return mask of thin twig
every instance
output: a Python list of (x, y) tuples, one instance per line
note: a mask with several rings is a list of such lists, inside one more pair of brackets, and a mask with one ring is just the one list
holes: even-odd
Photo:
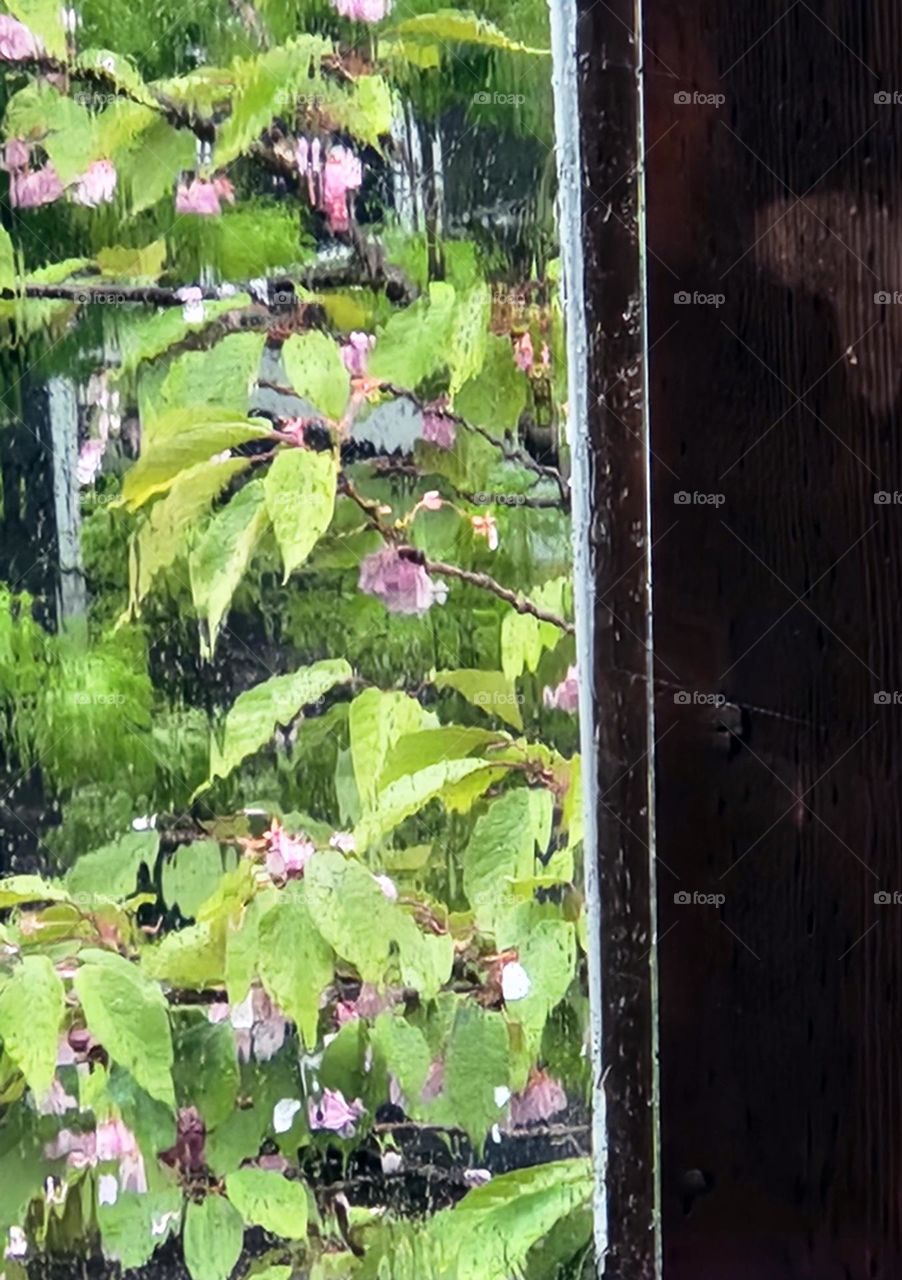
[(400, 556), (423, 566), (429, 574), (457, 579), (498, 596), (522, 615), (529, 615), (555, 626), (568, 635), (576, 634), (574, 625), (558, 615), (544, 609), (520, 594), (502, 585), (488, 574), (463, 569), (445, 562), (429, 560), (420, 550), (410, 546), (398, 547)]

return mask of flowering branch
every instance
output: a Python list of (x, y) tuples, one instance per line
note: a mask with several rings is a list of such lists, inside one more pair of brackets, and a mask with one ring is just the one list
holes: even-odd
[(510, 605), (519, 613), (533, 616), (539, 620), (553, 625), (569, 635), (575, 634), (574, 625), (563, 618), (542, 608), (520, 594), (502, 585), (488, 574), (463, 569), (445, 562), (429, 560), (419, 549), (409, 546), (402, 546), (397, 549), (400, 557), (422, 566), (430, 576), (455, 578), (476, 587), (490, 592)]

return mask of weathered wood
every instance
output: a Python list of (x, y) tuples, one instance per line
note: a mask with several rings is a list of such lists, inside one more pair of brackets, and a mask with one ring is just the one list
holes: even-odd
[[(902, 689), (898, 572), (902, 559), (902, 507), (873, 497), (902, 489), (898, 386), (900, 308), (874, 298), (901, 289), (899, 161), (902, 105), (875, 101), (875, 93), (902, 88), (902, 13), (890, 0), (733, 3), (722, 0), (646, 0), (648, 185), (655, 627), (658, 678), (657, 852), (659, 856), (664, 1254), (666, 1280), (888, 1280), (902, 1275), (902, 907), (875, 902), (875, 892), (901, 890), (899, 768), (902, 708), (875, 702), (877, 693)], [(727, 697), (730, 722), (718, 733), (707, 697)], [(686, 894), (723, 894), (723, 903), (674, 900)]]

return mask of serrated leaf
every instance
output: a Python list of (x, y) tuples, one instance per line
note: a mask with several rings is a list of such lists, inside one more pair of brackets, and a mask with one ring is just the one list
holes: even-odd
[(451, 374), (449, 390), (452, 401), (463, 386), (480, 372), (485, 357), (487, 334), (491, 313), (491, 297), (488, 284), (480, 280), (458, 299), (456, 306), (449, 363)]
[(229, 69), (232, 92), (230, 114), (217, 129), (216, 161), (219, 166), (225, 166), (245, 152), (276, 116), (284, 114), (291, 93), (302, 91), (324, 55), (332, 52), (332, 43), (317, 36), (305, 34), (288, 41), (285, 45), (267, 50), (252, 57), (235, 59)]
[(496, 433), (515, 429), (526, 403), (528, 380), (515, 365), (510, 339), (488, 333), (486, 337), (484, 360), (481, 370), (462, 385), (455, 397), (455, 410), (466, 420)]
[(225, 975), (225, 944), (223, 932), (205, 921), (168, 933), (158, 944), (145, 948), (142, 954), (142, 968), (147, 975), (177, 988), (199, 990), (222, 985)]
[(519, 703), (520, 699), (512, 680), (502, 672), (487, 671), (472, 669), (463, 669), (455, 671), (440, 671), (432, 678), (436, 688), (451, 688), (460, 693), (467, 701), (487, 714), (503, 720), (517, 730), (522, 730), (523, 726)]
[(317, 701), (338, 684), (350, 680), (353, 674), (349, 663), (343, 658), (322, 660), (287, 675), (275, 676), (238, 696), (226, 718), (220, 747), (214, 739), (211, 745), (210, 782), (219, 777), (226, 777), (243, 759), (257, 751), (271, 739), (277, 725), (287, 726), (304, 707)]
[(376, 1018), (370, 1038), (374, 1051), (382, 1056), (386, 1067), (397, 1080), (403, 1094), (409, 1099), (418, 1099), (428, 1074), (432, 1057), (428, 1043), (422, 1031), (403, 1017), (389, 1013), (382, 1013)]
[(147, 281), (156, 281), (162, 272), (166, 259), (166, 242), (160, 239), (142, 247), (112, 246), (99, 251), (95, 258), (102, 275), (118, 280)]
[(89, 1031), (104, 1047), (111, 1058), (130, 1072), (137, 1084), (152, 1097), (172, 1107), (175, 1102), (171, 1073), (173, 1054), (167, 1003), (158, 985), (146, 977), (134, 964), (115, 954), (91, 952), (98, 957), (97, 962), (83, 964), (74, 977), (74, 987), (82, 1006)]
[(209, 509), (214, 500), (233, 478), (250, 464), (247, 458), (237, 457), (214, 464), (203, 462), (180, 473), (167, 493), (150, 506), (145, 520), (138, 530), (134, 545), (134, 570), (131, 583), (131, 607), (133, 612), (149, 593), (158, 574), (172, 565), (182, 555), (187, 554), (189, 541), (200, 519)]
[(203, 1009), (184, 1009), (177, 1012), (182, 1015), (176, 1023), (174, 1076), (179, 1107), (194, 1105), (199, 1112), (208, 1130), (215, 1128), (234, 1112), (240, 1080), (234, 1032), (229, 1022), (210, 1023)]
[(11, 238), (5, 228), (0, 228), (0, 289), (13, 289), (17, 287), (17, 275), (15, 253)]
[(182, 430), (168, 432), (165, 437), (152, 442), (125, 475), (122, 488), (123, 501), (134, 511), (154, 495), (170, 489), (180, 474), (199, 463), (219, 465), (211, 460), (225, 450), (268, 435), (271, 431), (268, 424), (226, 413), (221, 418), (211, 411), (203, 414), (198, 410), (185, 409), (181, 411)]
[(431, 13), (420, 14), (397, 23), (384, 33), (381, 38), (441, 44), (468, 44), (536, 55), (547, 56), (550, 50), (530, 47), (511, 39), (499, 28), (471, 11), (463, 11), (452, 9), (444, 9)]
[(211, 840), (203, 840), (180, 846), (172, 856), (164, 861), (161, 879), (163, 898), (169, 909), (177, 905), (181, 916), (193, 919), (201, 906), (215, 891), (224, 873), (223, 853), (217, 841)]
[(237, 1210), (223, 1197), (209, 1194), (202, 1202), (189, 1201), (186, 1209), (183, 1242), (185, 1263), (193, 1280), (229, 1280), (240, 1256), (243, 1245), (243, 1222)]
[(107, 49), (92, 48), (80, 53), (75, 61), (75, 67), (78, 72), (87, 72), (93, 74), (124, 92), (129, 98), (155, 110), (160, 109), (157, 100), (146, 86), (140, 73), (130, 59)]
[[(466, 779), (473, 779), (475, 789), (471, 796), (471, 801), (505, 770), (486, 767), (491, 763), (483, 759), (448, 759), (402, 777), (384, 787), (380, 792), (374, 809), (363, 815), (355, 831), (358, 849), (365, 849), (397, 826), (406, 818), (422, 809), (433, 799), (447, 797), (452, 787)], [(485, 775), (477, 779), (478, 774)]]
[(351, 756), (357, 790), (364, 807), (372, 807), (375, 802), (381, 772), (390, 751), (399, 739), (421, 727), (424, 719), (423, 708), (417, 700), (402, 692), (371, 688), (365, 690), (354, 699), (349, 708), (349, 731)]
[[(529, 877), (536, 870), (536, 851), (544, 854), (549, 840), (553, 806), (552, 794), (546, 790), (534, 791), (528, 787), (509, 791), (491, 803), (485, 813), (478, 818), (463, 857), (463, 880), (465, 893), (474, 911), (477, 924), (491, 934), (513, 906), (511, 882)], [(509, 939), (495, 938), (499, 946), (509, 945)]]
[(254, 480), (245, 486), (224, 508), (214, 515), (189, 555), (189, 575), (193, 601), (199, 616), (206, 621), (207, 633), (201, 647), (205, 658), (212, 655), (221, 624), (229, 609), (234, 594), (250, 564), (258, 544), (269, 523), (262, 481)]
[(153, 1232), (153, 1222), (165, 1220), (167, 1215), (175, 1215), (176, 1225), (182, 1209), (182, 1195), (179, 1187), (167, 1187), (138, 1193), (130, 1191), (120, 1192), (113, 1204), (97, 1203), (97, 1216), (104, 1256), (113, 1261), (119, 1262), (124, 1269), (138, 1268), (144, 1265), (162, 1242), (161, 1234)]
[(24, 956), (0, 989), (0, 1033), (5, 1051), (22, 1073), (37, 1099), (41, 1100), (49, 1088), (55, 1073), (59, 1035), (64, 1012), (64, 987), (51, 962), (45, 955)]
[(50, 901), (66, 901), (70, 895), (60, 886), (47, 881), (38, 875), (19, 875), (0, 878), (0, 910), (14, 905), (31, 902)]
[(332, 949), (321, 933), (309, 910), (306, 883), (295, 883), (287, 886), (259, 921), (258, 965), (261, 981), (268, 994), (296, 1024), (308, 1051), (312, 1051), (316, 1044), (319, 1007), (322, 994), (333, 978), (334, 960)]
[(241, 1168), (226, 1177), (226, 1191), (230, 1200), (247, 1224), (259, 1226), (284, 1239), (296, 1240), (305, 1239), (307, 1227), (307, 1200), (304, 1184), (286, 1179), (281, 1173), (251, 1168)]
[(350, 392), (350, 377), (341, 357), (337, 343), (319, 330), (304, 333), (292, 335), (282, 347), (282, 360), (288, 383), (296, 395), (307, 400), (325, 416), (335, 421), (340, 420), (347, 404)]
[(251, 392), (258, 378), (265, 339), (262, 333), (251, 332), (226, 335), (208, 350), (183, 352), (164, 369), (155, 366), (151, 372), (142, 370), (139, 392), (144, 448), (166, 436), (181, 434), (184, 429), (186, 409), (198, 421), (196, 416), (200, 408), (203, 420), (218, 412), (242, 420), (247, 411)]
[(392, 316), (384, 327), (378, 332), (376, 344), (369, 361), (369, 376), (413, 391), (422, 380), (449, 364), (454, 332), (456, 295), (453, 286), (442, 282), (430, 284), (428, 297), (421, 297), (410, 306)]
[(79, 857), (67, 873), (66, 886), (72, 896), (86, 895), (91, 899), (121, 901), (136, 893), (138, 875), (142, 865), (150, 869), (154, 864), (159, 838), (154, 831), (146, 832), (128, 832), (109, 844)]
[(463, 1001), (457, 1008), (446, 1051), (443, 1090), (456, 1121), (476, 1145), (480, 1145), (499, 1115), (494, 1089), (507, 1086), (509, 1048), (507, 1027), (501, 1014), (487, 1011), (468, 1001)]
[(335, 455), (328, 451), (321, 452), (291, 447), (278, 453), (264, 479), (267, 508), (285, 568), (283, 582), (287, 582), (292, 572), (306, 560), (332, 520), (336, 495), (337, 467)]

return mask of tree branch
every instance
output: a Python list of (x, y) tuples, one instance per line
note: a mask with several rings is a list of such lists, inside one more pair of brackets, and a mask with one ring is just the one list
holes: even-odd
[(419, 550), (410, 546), (402, 546), (397, 549), (402, 557), (421, 565), (431, 575), (454, 578), (491, 593), (509, 604), (520, 614), (533, 616), (539, 620), (553, 625), (569, 635), (575, 635), (575, 626), (563, 618), (542, 608), (527, 598), (499, 583), (488, 574), (467, 570), (444, 562), (430, 560)]

